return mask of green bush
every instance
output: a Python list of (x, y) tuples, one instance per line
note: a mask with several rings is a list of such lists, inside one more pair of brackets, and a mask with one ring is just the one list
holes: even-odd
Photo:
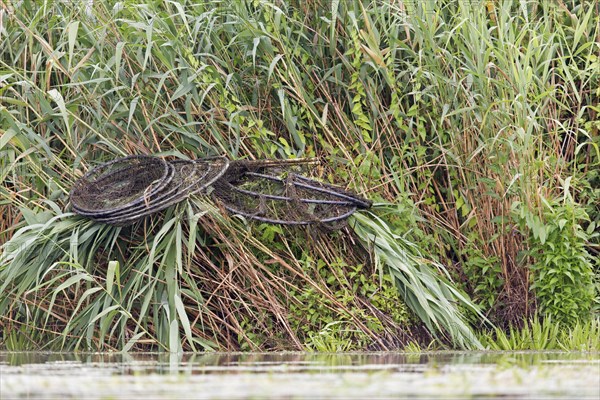
[(584, 209), (573, 202), (572, 197), (566, 192), (563, 200), (542, 201), (541, 210), (536, 211), (529, 210), (519, 203), (515, 203), (515, 212), (521, 227), (526, 231), (528, 247), (524, 253), (526, 262), (531, 272), (530, 281), (541, 315), (569, 327), (579, 322), (588, 322), (592, 315), (592, 306), (595, 296), (594, 276), (592, 258), (585, 246), (591, 235), (582, 228), (581, 223), (589, 219)]

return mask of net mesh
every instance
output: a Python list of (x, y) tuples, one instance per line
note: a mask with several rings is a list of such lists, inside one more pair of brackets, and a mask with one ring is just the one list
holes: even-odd
[(130, 156), (100, 165), (89, 172), (76, 182), (71, 192), (70, 199), (74, 210), (80, 214), (92, 217), (111, 214), (125, 208), (142, 204), (162, 190), (173, 179), (174, 171), (170, 164), (159, 158), (148, 156)]
[(264, 222), (289, 225), (326, 224), (343, 220), (350, 216), (357, 208), (369, 208), (371, 202), (353, 193), (344, 190), (338, 187), (313, 180), (300, 175), (290, 170), (291, 166), (307, 161), (257, 161), (253, 162), (243, 161), (232, 161), (228, 174), (214, 183), (213, 196), (230, 212)]
[(346, 219), (358, 208), (369, 208), (372, 202), (336, 186), (316, 181), (298, 174), (295, 169), (298, 165), (314, 163), (314, 159), (287, 160), (231, 161), (223, 157), (206, 158), (190, 161), (185, 160), (167, 161), (151, 156), (129, 156), (96, 167), (75, 183), (70, 196), (72, 207), (75, 212), (104, 223), (119, 225), (126, 225), (177, 203), (194, 193), (209, 193), (229, 212), (260, 221), (287, 225), (328, 224)]
[(173, 205), (183, 200), (191, 194), (204, 190), (209, 185), (221, 176), (227, 168), (228, 160), (223, 158), (217, 158), (209, 160), (204, 160), (186, 161), (182, 160), (172, 161), (170, 163), (174, 170), (173, 179), (156, 195), (141, 204), (114, 212), (105, 217), (95, 218), (100, 221), (111, 224), (121, 225), (133, 222), (147, 215), (160, 211)]

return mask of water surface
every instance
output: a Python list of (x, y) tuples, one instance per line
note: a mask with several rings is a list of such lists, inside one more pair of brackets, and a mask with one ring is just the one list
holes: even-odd
[(209, 353), (205, 354), (91, 353), (0, 353), (0, 396), (1, 400), (25, 398), (58, 399), (181, 399), (297, 398), (470, 398), (477, 397), (511, 399), (600, 399), (600, 353), (528, 352), (468, 352), (386, 353)]

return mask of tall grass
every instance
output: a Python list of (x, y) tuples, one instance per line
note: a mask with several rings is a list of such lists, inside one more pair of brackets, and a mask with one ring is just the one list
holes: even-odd
[[(385, 214), (394, 236), (406, 227), (426, 258), (440, 263), (497, 325), (518, 324), (557, 293), (564, 297), (566, 285), (536, 292), (542, 257), (526, 250), (548, 245), (521, 216), (547, 227), (556, 223), (544, 204), (560, 204), (566, 186), (575, 206), (589, 215), (573, 223), (583, 250), (564, 257), (585, 258), (583, 276), (597, 277), (598, 238), (595, 234), (600, 218), (597, 171), (600, 160), (598, 127), (600, 8), (598, 0), (550, 2), (524, 1), (312, 1), (87, 2), (2, 3), (0, 22), (0, 242), (12, 241), (2, 251), (0, 271), (6, 278), (0, 298), (3, 344), (60, 348), (211, 348), (232, 349), (303, 348), (306, 338), (292, 328), (303, 323), (290, 317), (300, 294), (321, 300), (336, 319), (352, 323), (348, 330), (363, 332), (376, 349), (400, 346), (383, 338), (417, 331), (376, 311), (358, 296), (349, 301), (331, 288), (347, 285), (337, 273), (321, 280), (314, 276), (309, 256), (330, 264), (343, 259), (348, 277), (351, 265), (369, 265), (367, 255), (347, 229), (332, 240), (321, 232), (317, 242), (302, 232), (250, 225), (223, 218), (209, 206), (190, 203), (127, 230), (97, 226), (65, 212), (68, 192), (74, 180), (97, 162), (125, 154), (150, 153), (187, 158), (218, 154), (239, 158), (320, 156), (325, 162), (311, 174), (326, 181), (339, 183), (375, 199), (398, 203), (410, 212)], [(439, 326), (426, 311), (425, 325), (434, 330)], [(313, 336), (328, 325), (311, 323)]]
[(597, 352), (600, 348), (600, 322), (597, 318), (588, 323), (577, 322), (574, 326), (566, 328), (550, 319), (543, 320), (535, 319), (530, 321), (525, 321), (522, 328), (511, 327), (507, 332), (498, 328), (490, 332), (485, 332), (479, 336), (487, 349), (499, 351), (538, 350), (552, 350)]

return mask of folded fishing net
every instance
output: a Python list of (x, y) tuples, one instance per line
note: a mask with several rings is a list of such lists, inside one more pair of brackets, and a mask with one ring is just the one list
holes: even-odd
[(191, 194), (204, 190), (209, 185), (217, 179), (226, 171), (228, 164), (228, 160), (224, 158), (213, 158), (215, 159), (196, 160), (192, 161), (180, 160), (168, 162), (174, 169), (173, 177), (167, 185), (155, 196), (142, 204), (112, 213), (110, 216), (96, 219), (102, 222), (121, 225), (133, 222), (145, 216), (162, 210), (181, 201)]
[(228, 211), (248, 218), (270, 223), (290, 225), (325, 224), (344, 220), (359, 208), (369, 208), (372, 202), (336, 186), (316, 181), (297, 174), (293, 168), (298, 165), (312, 163), (312, 160), (284, 160), (230, 161), (224, 157), (205, 158), (191, 161), (185, 160), (167, 161), (153, 156), (130, 156), (103, 164), (93, 169), (76, 182), (71, 192), (70, 198), (73, 210), (79, 214), (107, 224), (126, 225), (173, 205), (196, 193), (211, 193), (212, 197)]
[(145, 156), (130, 156), (103, 164), (93, 169), (76, 182), (71, 191), (70, 199), (73, 210), (77, 213), (102, 222), (115, 225), (126, 225), (146, 216), (164, 209), (181, 201), (191, 194), (203, 190), (226, 171), (229, 162), (226, 158), (218, 157), (191, 161), (181, 160), (168, 162), (157, 157)]
[(101, 222), (117, 225), (123, 225), (132, 223), (141, 218), (169, 207), (183, 200), (190, 195), (204, 190), (227, 170), (229, 160), (220, 157), (218, 158), (189, 161), (181, 160), (168, 162), (174, 171), (173, 177), (166, 186), (154, 196), (150, 197), (144, 202), (133, 207), (129, 207), (110, 214), (110, 216), (97, 218), (95, 219)]
[(130, 156), (105, 163), (91, 170), (75, 183), (70, 195), (71, 204), (75, 212), (92, 218), (107, 217), (114, 213), (146, 203), (168, 185), (173, 178), (174, 170), (170, 164), (160, 158), (148, 156)]

